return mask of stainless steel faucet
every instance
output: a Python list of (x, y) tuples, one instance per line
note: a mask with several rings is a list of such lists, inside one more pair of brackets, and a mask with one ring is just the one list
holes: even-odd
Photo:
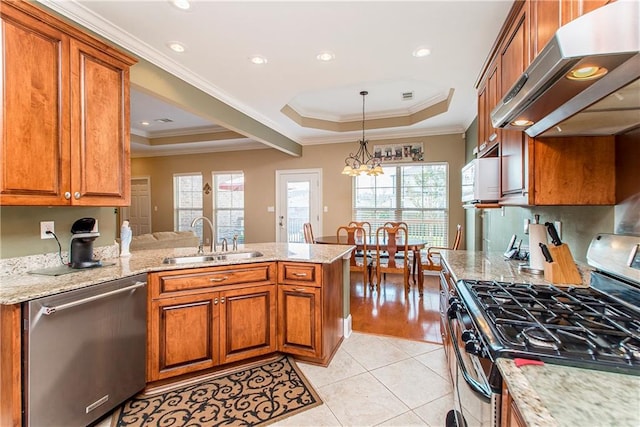
[(221, 251), (228, 251), (228, 243), (226, 238), (222, 238), (221, 241)]
[[(203, 220), (203, 223), (207, 223), (209, 225), (211, 233), (211, 243), (210, 252), (215, 252), (217, 251), (216, 242), (216, 238), (214, 228), (212, 223), (207, 217), (201, 216), (194, 219), (191, 224), (191, 228), (193, 228), (197, 222), (199, 220)], [(204, 241), (202, 241), (200, 246), (199, 247), (199, 253), (202, 252), (202, 248)]]
[(238, 248), (238, 235), (234, 235), (233, 238), (233, 242), (232, 247), (235, 252)]

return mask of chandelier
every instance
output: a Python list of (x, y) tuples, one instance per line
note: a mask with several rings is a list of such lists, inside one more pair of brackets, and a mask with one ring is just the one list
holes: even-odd
[(377, 157), (372, 156), (367, 147), (368, 142), (365, 138), (365, 96), (369, 93), (366, 91), (361, 91), (363, 107), (362, 120), (362, 138), (359, 142), (359, 149), (355, 154), (351, 152), (345, 160), (345, 166), (341, 173), (343, 174), (351, 176), (358, 176), (364, 173), (368, 175), (375, 176), (380, 175), (384, 173), (381, 164), (381, 159)]

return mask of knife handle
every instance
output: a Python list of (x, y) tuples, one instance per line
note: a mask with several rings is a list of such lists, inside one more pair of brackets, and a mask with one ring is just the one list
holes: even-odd
[(550, 252), (548, 248), (545, 243), (540, 242), (539, 245), (543, 254), (544, 258), (545, 258), (546, 262), (550, 263), (553, 262), (553, 259)]
[(556, 229), (554, 224), (550, 222), (545, 222), (545, 224), (544, 224), (547, 228), (549, 234), (552, 240), (552, 243), (556, 246), (560, 246), (562, 243)]

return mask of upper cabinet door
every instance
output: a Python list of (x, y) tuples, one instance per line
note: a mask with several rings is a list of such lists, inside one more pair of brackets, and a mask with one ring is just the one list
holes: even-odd
[(0, 205), (47, 205), (126, 206), (130, 204), (129, 91), (129, 67), (136, 61), (122, 53), (48, 14), (29, 2), (2, 2), (2, 83), (0, 90), (3, 100), (0, 186)]
[(72, 138), (71, 151), (71, 180), (74, 191), (73, 203), (79, 205), (92, 205), (96, 206), (129, 204), (130, 190), (129, 100), (129, 75), (128, 66), (86, 44), (71, 40), (71, 134)]
[(500, 52), (500, 78), (501, 82), (500, 89), (500, 94), (506, 94), (526, 69), (529, 64), (530, 59), (529, 50), (529, 16), (527, 4), (525, 4), (509, 31), (504, 44)]
[(68, 108), (69, 102), (69, 84), (62, 76), (68, 75), (68, 63), (62, 59), (68, 57), (67, 36), (62, 32), (15, 10), (2, 3), (2, 79), (0, 87), (3, 103), (2, 137), (0, 145), (2, 151), (0, 181), (0, 204), (47, 204), (56, 205), (69, 203), (64, 198), (64, 193), (69, 187), (68, 162), (69, 138)]
[(536, 57), (544, 47), (552, 38), (562, 24), (562, 13), (564, 0), (549, 0), (545, 1), (533, 1), (530, 3), (531, 23), (531, 43), (532, 57)]

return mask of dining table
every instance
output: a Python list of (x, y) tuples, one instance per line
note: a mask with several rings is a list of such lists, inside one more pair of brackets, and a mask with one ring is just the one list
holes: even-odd
[[(409, 251), (413, 252), (414, 265), (412, 273), (414, 285), (416, 282), (416, 274), (417, 278), (419, 296), (423, 296), (424, 278), (421, 257), (421, 250), (425, 248), (429, 244), (425, 240), (409, 237), (407, 244)], [(347, 242), (347, 236), (343, 235), (339, 237), (336, 235), (319, 236), (315, 238), (315, 244), (353, 244)], [(377, 245), (375, 237), (367, 237), (367, 244), (368, 248), (376, 248)], [(364, 243), (361, 238), (355, 241), (356, 250), (363, 250), (364, 247)], [(387, 248), (386, 242), (382, 241), (379, 245), (381, 251), (385, 251)], [(404, 240), (398, 242), (398, 246), (404, 246)]]

